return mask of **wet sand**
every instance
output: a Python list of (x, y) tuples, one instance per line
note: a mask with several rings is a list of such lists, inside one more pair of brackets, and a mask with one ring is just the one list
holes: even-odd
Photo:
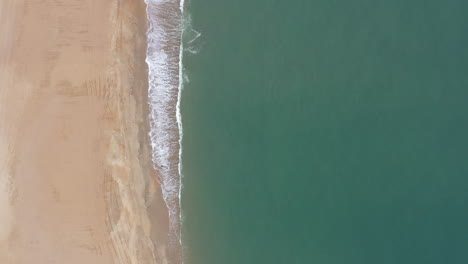
[(0, 263), (32, 263), (36, 264), (69, 263), (174, 263), (167, 256), (168, 215), (152, 165), (148, 138), (147, 71), (145, 62), (146, 46), (146, 17), (144, 1), (93, 0), (2, 0), (0, 4), (0, 112)]

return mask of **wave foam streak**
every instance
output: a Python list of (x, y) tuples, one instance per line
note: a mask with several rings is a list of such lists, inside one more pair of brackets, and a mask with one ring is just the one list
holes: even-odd
[(179, 79), (182, 24), (182, 12), (183, 0), (146, 0), (149, 28), (147, 34), (148, 39), (147, 56), (146, 60), (149, 72), (149, 94), (150, 112), (150, 135), (153, 153), (153, 162), (161, 184), (163, 196), (169, 211), (171, 235), (178, 241), (180, 240), (180, 195), (181, 182), (179, 170), (180, 131), (179, 126), (180, 119), (178, 113), (180, 83)]

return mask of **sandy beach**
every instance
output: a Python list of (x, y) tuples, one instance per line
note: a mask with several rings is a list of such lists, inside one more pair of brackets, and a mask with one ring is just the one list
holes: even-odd
[(151, 161), (148, 131), (146, 44), (146, 17), (144, 1), (93, 0), (2, 0), (0, 4), (0, 113), (0, 263), (12, 264), (19, 263), (49, 264), (96, 263), (173, 263), (170, 255), (178, 250), (168, 250), (168, 215)]

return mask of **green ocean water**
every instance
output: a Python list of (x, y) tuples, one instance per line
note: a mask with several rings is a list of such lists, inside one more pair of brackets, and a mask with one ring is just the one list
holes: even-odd
[(183, 240), (186, 264), (307, 264), (389, 264), (468, 263), (468, 28), (468, 1), (398, 0), (297, 0), (289, 1), (263, 0), (249, 1), (191, 0), (186, 8), (194, 27), (202, 36), (185, 47), (199, 50), (198, 54), (184, 53), (184, 70), (189, 79), (184, 85), (181, 108), (183, 120)]

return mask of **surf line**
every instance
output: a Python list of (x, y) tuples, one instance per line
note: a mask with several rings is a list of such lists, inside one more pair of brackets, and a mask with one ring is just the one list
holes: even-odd
[(162, 191), (163, 198), (168, 209), (170, 224), (169, 228), (170, 236), (181, 245), (181, 226), (182, 216), (180, 207), (182, 167), (181, 163), (182, 153), (182, 119), (180, 111), (180, 106), (183, 84), (183, 69), (182, 65), (183, 51), (182, 35), (183, 27), (184, 0), (145, 0), (147, 7), (148, 28), (147, 33), (147, 53), (146, 62), (148, 66), (148, 98), (150, 109), (149, 119), (150, 127), (149, 133), (152, 150), (152, 159), (154, 167), (157, 172)]

